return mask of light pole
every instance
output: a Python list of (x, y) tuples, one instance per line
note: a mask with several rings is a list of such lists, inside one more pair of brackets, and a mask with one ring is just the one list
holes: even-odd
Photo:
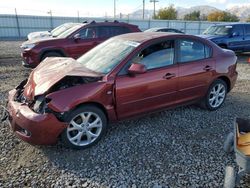
[(114, 0), (114, 20), (116, 17), (116, 0)]
[(143, 19), (144, 21), (145, 13), (145, 0), (143, 0)]
[(154, 20), (156, 16), (155, 11), (155, 3), (159, 2), (159, 0), (150, 0), (151, 4), (153, 1), (154, 5), (154, 18), (153, 16)]
[(50, 16), (50, 21), (51, 23), (50, 22), (51, 26), (51, 31), (53, 28), (53, 23), (52, 10), (51, 10), (47, 12)]

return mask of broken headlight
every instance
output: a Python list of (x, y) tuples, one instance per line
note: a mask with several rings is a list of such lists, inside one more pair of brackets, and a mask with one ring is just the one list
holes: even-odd
[(43, 96), (39, 96), (35, 98), (35, 103), (34, 101), (33, 109), (36, 113), (43, 114), (47, 112), (48, 112), (48, 108), (47, 104), (52, 100), (47, 98), (46, 98)]

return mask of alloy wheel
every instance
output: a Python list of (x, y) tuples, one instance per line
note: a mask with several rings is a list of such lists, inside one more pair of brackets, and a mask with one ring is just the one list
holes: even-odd
[(98, 114), (97, 114), (93, 112), (83, 112), (77, 115), (71, 120), (67, 129), (67, 135), (68, 139), (73, 145), (78, 146), (86, 146), (94, 142), (100, 135), (102, 131), (103, 124), (101, 119)]
[(219, 84), (215, 84), (211, 90), (209, 96), (209, 103), (212, 108), (216, 108), (220, 106), (223, 102), (225, 98), (226, 94), (226, 90), (225, 86), (221, 83), (217, 83)]

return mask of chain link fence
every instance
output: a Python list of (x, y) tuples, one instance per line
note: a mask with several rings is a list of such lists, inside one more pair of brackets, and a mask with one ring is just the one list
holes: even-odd
[[(0, 39), (19, 39), (26, 38), (27, 34), (31, 32), (40, 31), (46, 31), (51, 30), (56, 27), (64, 23), (69, 22), (82, 22), (87, 20), (89, 21), (93, 20), (98, 21), (104, 21), (106, 20), (111, 21), (114, 19), (110, 18), (103, 18), (97, 17), (99, 18), (91, 17), (69, 17), (47, 16), (38, 16), (22, 15), (18, 15), (0, 14)], [(196, 21), (170, 20), (155, 20), (149, 19), (145, 20), (135, 19), (130, 19), (118, 19), (118, 21), (124, 22), (132, 24), (138, 25), (141, 30), (145, 30), (154, 27), (169, 27), (173, 28), (178, 29), (188, 34), (192, 34), (197, 35), (202, 33), (205, 29), (211, 25), (215, 24), (224, 23), (222, 22), (218, 22)]]

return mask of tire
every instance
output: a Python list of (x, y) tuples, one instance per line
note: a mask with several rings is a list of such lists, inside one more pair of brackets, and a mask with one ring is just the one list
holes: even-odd
[(228, 152), (228, 154), (233, 152), (234, 150), (234, 135), (232, 132), (228, 134), (224, 142), (223, 149), (227, 154)]
[(45, 58), (50, 57), (62, 57), (62, 54), (57, 52), (47, 52), (42, 56), (41, 60), (42, 62)]
[[(107, 118), (103, 111), (97, 107), (92, 105), (88, 105), (86, 106), (82, 106), (74, 110), (65, 118), (66, 120), (69, 124), (67, 128), (62, 132), (61, 137), (62, 141), (65, 145), (67, 147), (74, 149), (84, 149), (92, 146), (96, 144), (106, 132), (107, 128)], [(84, 118), (85, 120), (87, 122), (84, 122)]]
[[(201, 107), (206, 109), (212, 111), (216, 110), (221, 107), (221, 106), (224, 102), (225, 101), (228, 89), (227, 90), (227, 85), (224, 80), (218, 79), (214, 81), (210, 86), (205, 97), (203, 99), (200, 104)], [(219, 88), (217, 87), (221, 87), (221, 89)], [(217, 94), (217, 90), (219, 91)], [(223, 92), (224, 90), (224, 94)]]
[(234, 168), (230, 166), (226, 166), (225, 173), (224, 183), (223, 188), (235, 188), (236, 178), (236, 174)]

